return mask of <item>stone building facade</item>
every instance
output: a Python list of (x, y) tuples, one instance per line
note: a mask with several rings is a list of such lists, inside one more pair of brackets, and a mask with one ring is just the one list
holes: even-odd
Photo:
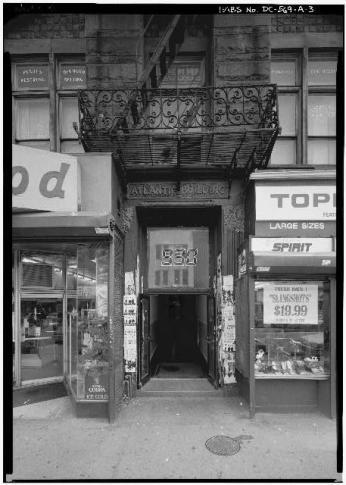
[[(4, 25), (4, 47), (11, 70), (13, 118), (12, 143), (25, 151), (14, 151), (13, 248), (13, 352), (14, 386), (19, 387), (64, 380), (80, 415), (107, 414), (113, 421), (123, 397), (144, 391), (171, 355), (167, 349), (174, 342), (180, 356), (174, 358), (200, 367), (215, 387), (226, 386), (245, 395), (251, 414), (263, 406), (283, 410), (320, 408), (329, 415), (335, 415), (336, 372), (335, 367), (335, 208), (333, 204), (337, 150), (336, 133), (336, 78), (338, 55), (342, 48), (343, 25), (342, 14), (182, 15), (101, 12), (96, 13), (18, 12)], [(48, 209), (34, 191), (17, 193), (23, 182), (24, 167), (30, 180), (45, 176), (34, 162), (36, 150), (46, 150), (49, 175), (58, 185), (62, 164), (77, 164), (79, 174), (68, 190), (79, 196), (77, 206), (67, 204), (63, 211)], [(278, 296), (285, 285), (287, 294), (298, 290), (311, 304), (282, 311), (300, 313), (291, 319), (269, 317), (272, 294)], [(259, 219), (263, 194), (275, 189), (273, 199), (284, 210), (286, 198), (294, 202), (292, 210)], [(162, 344), (164, 320), (171, 321), (177, 306), (185, 316), (176, 317), (183, 329)], [(289, 249), (298, 237), (312, 250), (297, 262)], [(277, 259), (274, 248), (286, 243), (283, 259)], [(322, 210), (309, 216), (309, 198)], [(43, 285), (35, 272), (39, 265), (47, 280)], [(280, 351), (273, 341), (280, 335), (284, 343)], [(54, 273), (61, 273), (63, 282), (54, 283)], [(63, 158), (49, 161), (53, 152)]]

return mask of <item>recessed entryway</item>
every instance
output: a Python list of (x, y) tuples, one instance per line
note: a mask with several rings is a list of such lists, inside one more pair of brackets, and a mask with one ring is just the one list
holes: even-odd
[(213, 386), (208, 380), (211, 366), (209, 360), (213, 355), (210, 351), (210, 342), (208, 337), (210, 329), (208, 325), (208, 295), (184, 294), (173, 293), (169, 294), (148, 295), (145, 299), (145, 311), (146, 319), (141, 329), (142, 365), (147, 363), (148, 371), (147, 377), (142, 383), (142, 391), (165, 392), (211, 392), (215, 390)]

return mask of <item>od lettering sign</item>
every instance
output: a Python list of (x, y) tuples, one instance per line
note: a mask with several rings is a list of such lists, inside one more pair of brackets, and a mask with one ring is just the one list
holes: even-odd
[(12, 204), (14, 209), (22, 209), (56, 211), (78, 211), (80, 203), (79, 195), (80, 173), (78, 162), (74, 157), (21, 146), (13, 145), (12, 156)]

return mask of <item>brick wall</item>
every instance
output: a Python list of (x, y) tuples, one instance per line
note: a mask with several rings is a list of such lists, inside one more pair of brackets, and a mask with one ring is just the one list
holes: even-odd
[(305, 15), (302, 14), (298, 15), (273, 15), (271, 19), (271, 31), (274, 33), (318, 32), (334, 32), (343, 30), (343, 20), (341, 16), (333, 15)]
[(39, 39), (62, 38), (80, 38), (84, 37), (85, 18), (84, 14), (38, 14), (34, 15), (31, 14), (27, 15), (21, 15), (13, 19), (4, 26), (4, 39)]

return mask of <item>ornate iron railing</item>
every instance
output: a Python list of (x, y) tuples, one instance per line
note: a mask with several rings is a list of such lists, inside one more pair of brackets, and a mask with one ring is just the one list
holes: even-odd
[(172, 89), (146, 89), (84, 90), (79, 92), (80, 126), (80, 134), (82, 138), (98, 135), (118, 135), (135, 131), (139, 134), (140, 130), (170, 130), (179, 131), (187, 128), (193, 131), (204, 131), (204, 129), (232, 128), (239, 129), (278, 129), (277, 101), (276, 86), (272, 84), (258, 85)]

